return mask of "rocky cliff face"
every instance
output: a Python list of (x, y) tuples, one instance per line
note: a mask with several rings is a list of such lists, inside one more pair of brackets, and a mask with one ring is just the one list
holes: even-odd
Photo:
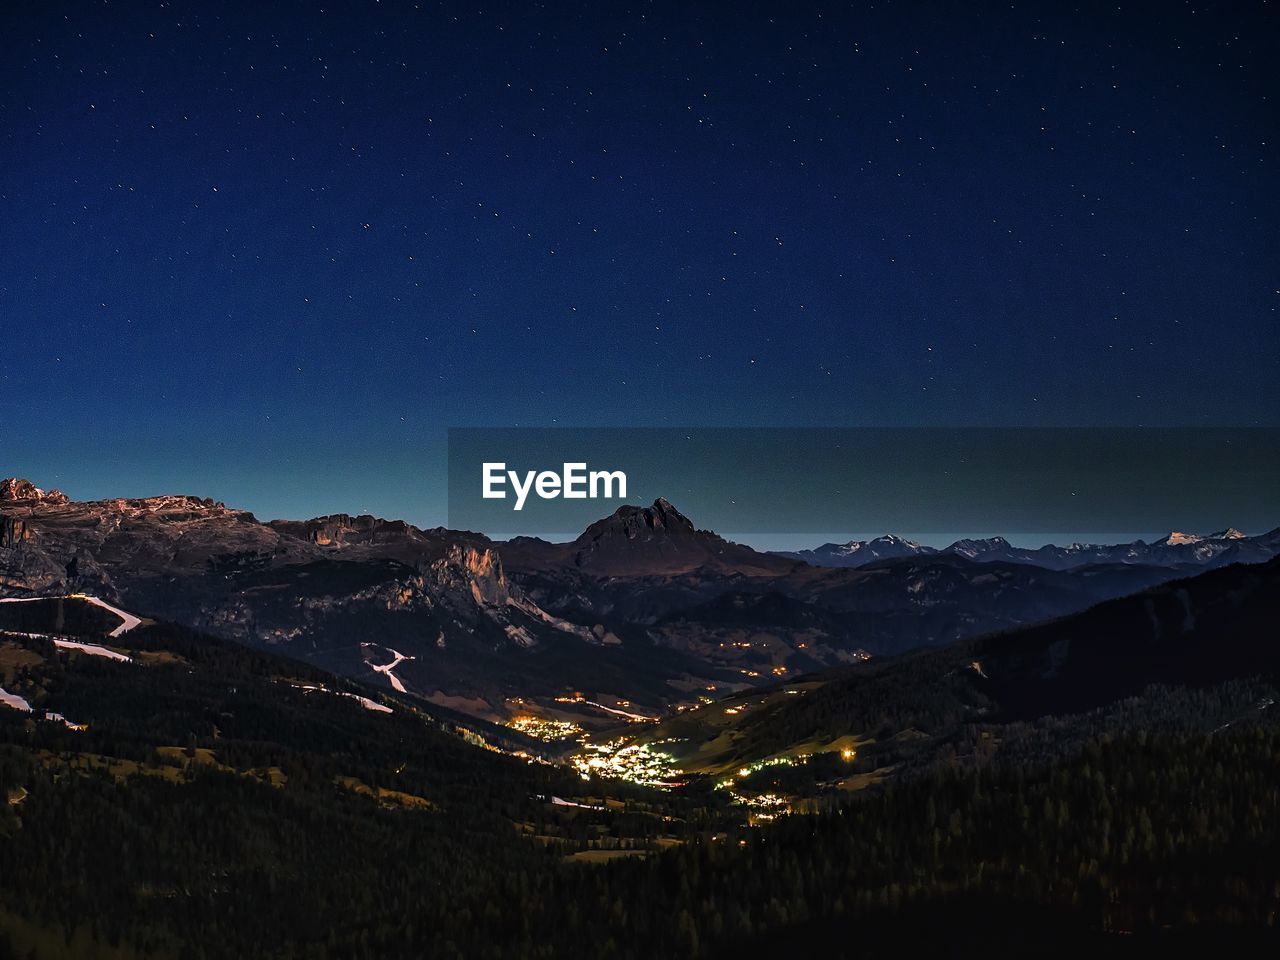
[(438, 553), (445, 545), (439, 531), (425, 531), (403, 521), (382, 519), (369, 515), (336, 514), (303, 521), (278, 520), (269, 522), (268, 526), (278, 533), (337, 551), (345, 551), (357, 556), (376, 554), (383, 557), (392, 556), (408, 560), (427, 554)]
[(0, 518), (0, 548), (7, 547), (15, 547), (30, 540), (32, 536), (32, 532), (27, 522), (19, 518), (8, 516)]
[(476, 605), (484, 607), (501, 607), (513, 602), (513, 593), (502, 566), (501, 559), (495, 550), (467, 544), (451, 544), (444, 556), (432, 562), (428, 568), (432, 583), (441, 594), (448, 595), (458, 591), (465, 591)]
[(76, 502), (60, 494), (42, 493), (26, 480), (11, 479), (0, 482), (7, 496), (0, 502), (0, 567), (11, 593), (23, 589), (43, 593), (77, 589), (77, 580), (85, 580), (115, 599), (123, 596), (135, 582), (150, 578), (199, 576), (245, 563), (298, 562), (306, 560), (308, 545), (287, 540), (246, 512), (231, 509), (213, 500), (182, 496)]

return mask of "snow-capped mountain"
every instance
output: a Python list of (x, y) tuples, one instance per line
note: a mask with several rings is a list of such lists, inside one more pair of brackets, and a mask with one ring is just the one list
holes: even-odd
[(992, 538), (958, 540), (946, 548), (943, 552), (955, 554), (973, 560), (995, 559), (1008, 560), (1015, 550), (1005, 538), (997, 536)]
[(843, 544), (827, 543), (813, 549), (784, 554), (796, 559), (801, 559), (818, 566), (835, 566), (856, 567), (878, 560), (938, 553), (938, 549), (889, 534), (863, 541), (854, 540)]
[(997, 561), (1028, 564), (1056, 570), (1065, 570), (1095, 564), (1124, 564), (1169, 567), (1184, 565), (1221, 566), (1238, 562), (1253, 563), (1266, 561), (1280, 552), (1280, 528), (1252, 537), (1235, 528), (1229, 527), (1216, 533), (1198, 534), (1174, 531), (1162, 539), (1148, 543), (1142, 540), (1114, 545), (1072, 543), (1064, 546), (1049, 544), (1035, 549), (1012, 546), (1004, 537), (959, 540), (940, 550), (889, 535), (869, 541), (853, 541), (843, 544), (828, 543), (813, 549), (783, 554), (818, 566), (837, 567), (860, 567), (878, 560), (930, 554), (954, 555), (979, 563)]

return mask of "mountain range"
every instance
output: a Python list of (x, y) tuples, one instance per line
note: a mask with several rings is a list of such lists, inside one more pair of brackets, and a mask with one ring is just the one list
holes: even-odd
[(565, 544), (524, 537), (498, 543), (482, 535), (346, 514), (267, 522), (208, 498), (176, 495), (79, 501), (16, 478), (0, 482), (0, 595), (14, 597), (92, 593), (136, 612), (294, 658), (483, 719), (500, 721), (531, 708), (590, 727), (615, 722), (619, 711), (656, 716), (715, 694), (765, 685), (783, 678), (1070, 614), (1231, 558), (1262, 559), (1274, 539), (1239, 537), (1164, 545), (1148, 564), (1116, 547), (1068, 570), (1032, 562), (1016, 551), (959, 544), (942, 552), (874, 540), (864, 549), (885, 555), (854, 567), (831, 567), (755, 550), (698, 528), (668, 501), (620, 508)]
[(1251, 537), (1233, 527), (1205, 535), (1176, 532), (1150, 543), (1140, 539), (1129, 543), (1110, 545), (1074, 543), (1062, 546), (1049, 544), (1033, 549), (1012, 546), (1004, 537), (959, 540), (940, 549), (888, 534), (870, 540), (823, 544), (815, 548), (791, 552), (778, 552), (777, 555), (821, 566), (838, 567), (858, 567), (883, 559), (945, 554), (960, 556), (978, 562), (1007, 562), (1028, 564), (1056, 570), (1067, 570), (1095, 564), (1117, 563), (1169, 567), (1194, 566), (1222, 566), (1239, 562), (1253, 563), (1266, 560), (1280, 552), (1280, 528)]

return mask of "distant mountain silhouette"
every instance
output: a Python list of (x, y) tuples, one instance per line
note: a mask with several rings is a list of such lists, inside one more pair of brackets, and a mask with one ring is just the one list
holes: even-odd
[(979, 562), (997, 561), (1029, 564), (1056, 570), (1066, 570), (1097, 564), (1129, 564), (1169, 567), (1192, 565), (1211, 567), (1241, 562), (1252, 563), (1264, 561), (1280, 553), (1280, 528), (1251, 537), (1232, 527), (1215, 533), (1202, 535), (1173, 532), (1163, 539), (1150, 543), (1141, 540), (1117, 545), (1073, 544), (1062, 546), (1049, 544), (1035, 549), (1015, 547), (1002, 537), (960, 540), (940, 549), (888, 535), (868, 541), (851, 541), (842, 544), (828, 543), (812, 549), (778, 553), (783, 556), (821, 566), (836, 567), (858, 567), (888, 557), (939, 554), (954, 554)]
[(593, 523), (571, 543), (554, 544), (535, 538), (516, 538), (503, 546), (504, 556), (514, 568), (572, 567), (597, 575), (630, 577), (686, 574), (698, 570), (757, 575), (782, 575), (793, 569), (796, 562), (723, 539), (713, 532), (696, 529), (692, 521), (662, 497), (648, 507), (622, 506), (610, 516)]

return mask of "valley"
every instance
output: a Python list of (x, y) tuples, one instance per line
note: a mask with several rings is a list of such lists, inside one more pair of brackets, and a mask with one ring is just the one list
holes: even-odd
[[(67, 595), (0, 605), (0, 781), (9, 803), (0, 816), (0, 877), (36, 877), (60, 898), (32, 898), (33, 886), (0, 882), (0, 897), (37, 925), (0, 921), (0, 934), (37, 949), (52, 936), (92, 945), (105, 918), (134, 956), (167, 956), (194, 935), (217, 937), (219, 957), (256, 949), (256, 927), (229, 928), (217, 917), (273, 902), (272, 934), (305, 948), (320, 916), (356, 896), (377, 956), (413, 956), (419, 933), (384, 908), (407, 897), (433, 936), (445, 931), (472, 956), (522, 955), (532, 942), (557, 948), (627, 926), (634, 940), (621, 956), (679, 953), (688, 943), (659, 916), (691, 905), (652, 886), (668, 876), (691, 877), (721, 916), (747, 910), (733, 930), (780, 931), (767, 903), (817, 904), (818, 916), (890, 923), (906, 909), (886, 893), (902, 880), (884, 858), (909, 863), (923, 890), (951, 890), (949, 857), (977, 858), (1001, 877), (1011, 843), (1042, 843), (1047, 823), (1084, 822), (1098, 811), (1055, 778), (1109, 776), (1117, 798), (1150, 812), (1153, 830), (1203, 831), (1204, 854), (1219, 872), (1242, 870), (1207, 823), (1164, 819), (1180, 808), (1152, 800), (1138, 782), (1185, 794), (1193, 812), (1223, 789), (1274, 804), (1274, 779), (1258, 761), (1280, 735), (1274, 628), (1280, 562), (1214, 570), (1052, 621), (700, 700), (661, 717), (608, 713), (608, 725), (588, 730), (567, 720), (535, 719), (523, 702), (503, 727), (441, 708), (371, 677), (361, 685), (306, 664)], [(1097, 910), (1082, 907), (1043, 928), (1074, 937), (1074, 915), (1117, 928), (1147, 929), (1126, 910), (1164, 909), (1153, 877), (1083, 838), (1112, 884), (1125, 875), (1126, 893)], [(533, 905), (549, 897), (597, 906), (561, 928), (492, 927), (478, 940), (470, 920), (496, 899)], [(109, 906), (86, 898), (130, 848), (166, 851), (129, 867)], [(1199, 909), (1253, 917), (1266, 903), (1205, 890), (1192, 894)], [(1224, 778), (1183, 785), (1184, 768), (1160, 751), (1195, 759), (1211, 748)], [(1011, 830), (989, 826), (1008, 818), (1002, 796), (1020, 797), (1038, 813)], [(887, 894), (834, 910), (828, 891), (848, 885)], [(418, 862), (456, 865), (447, 897), (419, 872)], [(968, 883), (985, 912), (1010, 909), (998, 886)], [(71, 847), (55, 864), (35, 847), (56, 825)], [(914, 817), (944, 828), (933, 854), (918, 845)], [(309, 900), (282, 913), (279, 889), (302, 884)], [(298, 857), (318, 841), (327, 872), (316, 875)], [(1262, 849), (1277, 842), (1269, 819), (1248, 822)], [(780, 869), (805, 879), (793, 890), (760, 883)], [(1057, 883), (1088, 894), (1068, 855)], [(822, 924), (792, 932), (801, 943), (827, 944)], [(841, 867), (814, 852), (824, 844), (849, 852)], [(107, 834), (82, 828), (105, 818), (115, 825)], [(736, 888), (721, 885), (729, 875), (755, 878)], [(1158, 858), (1160, 877), (1181, 868)], [(565, 709), (591, 707), (569, 696)], [(216, 844), (191, 848), (196, 835)]]

